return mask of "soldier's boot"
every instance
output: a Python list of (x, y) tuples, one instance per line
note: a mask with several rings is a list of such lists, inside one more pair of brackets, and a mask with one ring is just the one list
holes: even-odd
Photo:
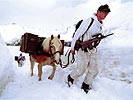
[(67, 78), (69, 88), (72, 84), (73, 84), (74, 80), (75, 79), (71, 78), (70, 73)]
[(81, 88), (82, 89), (86, 92), (87, 95), (88, 91), (92, 89), (89, 85), (83, 82)]

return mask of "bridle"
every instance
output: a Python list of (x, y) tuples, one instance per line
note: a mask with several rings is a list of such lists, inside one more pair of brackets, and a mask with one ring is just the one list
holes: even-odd
[[(61, 55), (61, 51), (57, 50), (59, 51), (56, 51), (56, 47), (54, 44), (51, 44), (49, 50), (50, 48), (50, 56), (54, 58), (54, 55), (58, 53)], [(55, 49), (54, 53), (52, 52), (52, 48), (54, 48)], [(53, 61), (57, 64), (58, 64), (56, 60)], [(59, 60), (59, 64), (61, 61), (62, 60)]]
[[(56, 47), (53, 43), (52, 44), (50, 40), (50, 49), (49, 47), (50, 52), (50, 56), (53, 57), (54, 57), (55, 54), (59, 53), (61, 56), (61, 51), (57, 50), (59, 51), (56, 51)], [(68, 54), (68, 63), (66, 65), (62, 64), (61, 58), (59, 61), (59, 65), (60, 63), (61, 68), (65, 68), (69, 65), (69, 61), (70, 57), (69, 59), (71, 52), (68, 50), (65, 56)], [(71, 63), (74, 63), (75, 59), (73, 54), (72, 57)], [(52, 50), (54, 47), (55, 51), (53, 54)], [(54, 62), (57, 64), (56, 59)], [(68, 53), (68, 51), (69, 51), (69, 52)]]
[(50, 46), (50, 55), (53, 56), (57, 53), (61, 54), (61, 51), (55, 51), (53, 54), (52, 51), (53, 46), (55, 48), (54, 44), (53, 44), (51, 45)]

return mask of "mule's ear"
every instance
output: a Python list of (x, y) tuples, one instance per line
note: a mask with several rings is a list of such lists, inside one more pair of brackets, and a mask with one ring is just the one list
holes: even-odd
[(58, 36), (58, 39), (60, 39), (60, 33)]
[(54, 37), (53, 34), (52, 36), (51, 34), (51, 41)]

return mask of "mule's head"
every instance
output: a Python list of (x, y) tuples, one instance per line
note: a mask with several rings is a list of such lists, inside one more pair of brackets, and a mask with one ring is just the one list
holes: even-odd
[(59, 35), (56, 37), (55, 38), (52, 34), (51, 36), (50, 45), (50, 52), (54, 58), (56, 63), (59, 64), (61, 55), (62, 47), (62, 42), (60, 40), (60, 35)]

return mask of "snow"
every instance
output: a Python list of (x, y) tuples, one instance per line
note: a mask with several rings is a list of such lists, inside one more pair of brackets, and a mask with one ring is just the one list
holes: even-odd
[[(116, 0), (112, 0), (108, 3), (110, 3), (111, 9), (111, 13), (107, 17), (107, 18), (104, 22), (106, 26), (104, 32), (106, 34), (110, 33), (114, 33), (114, 35), (109, 37), (106, 39), (102, 40), (99, 46), (98, 53), (98, 61), (97, 63), (99, 67), (99, 71), (100, 71), (93, 84), (93, 89), (88, 92), (88, 95), (81, 89), (81, 85), (85, 76), (85, 74), (77, 79), (73, 86), (69, 88), (66, 83), (67, 75), (75, 68), (76, 62), (63, 70), (58, 64), (53, 80), (49, 80), (48, 77), (51, 74), (52, 68), (51, 66), (44, 66), (43, 68), (42, 81), (38, 81), (37, 64), (35, 64), (34, 71), (34, 75), (32, 78), (30, 75), (30, 68), (29, 55), (24, 53), (22, 54), (26, 57), (26, 61), (23, 67), (18, 67), (17, 63), (14, 59), (14, 56), (20, 55), (19, 46), (6, 46), (4, 42), (10, 41), (15, 38), (20, 38), (24, 32), (30, 32), (36, 34), (40, 36), (49, 36), (52, 34), (56, 35), (61, 33), (61, 38), (70, 42), (73, 31), (74, 26), (68, 27), (67, 31), (62, 30), (62, 31), (58, 30), (46, 31), (35, 28), (29, 28), (16, 24), (0, 25), (0, 57), (1, 55), (0, 64), (0, 100), (90, 100), (133, 100), (133, 42), (133, 33), (132, 35), (133, 30), (132, 28), (133, 24), (132, 20), (133, 16), (132, 8), (133, 2), (129, 0), (127, 0), (131, 2), (127, 2), (122, 0), (122, 3)], [(69, 48), (70, 47), (65, 47), (65, 53)], [(95, 4), (95, 1), (90, 1), (91, 4)], [(99, 2), (97, 5), (100, 5), (100, 0)], [(79, 7), (83, 7), (83, 3), (82, 5)], [(66, 62), (65, 58), (63, 62)], [(105, 1), (107, 0), (102, 0)]]
[(10, 54), (8, 49), (4, 42), (2, 37), (1, 36), (0, 34), (0, 57), (1, 55), (0, 64), (0, 95), (1, 93), (4, 89), (6, 84), (7, 86), (8, 82), (13, 80), (14, 73), (13, 69), (14, 70), (13, 62), (11, 54)]

